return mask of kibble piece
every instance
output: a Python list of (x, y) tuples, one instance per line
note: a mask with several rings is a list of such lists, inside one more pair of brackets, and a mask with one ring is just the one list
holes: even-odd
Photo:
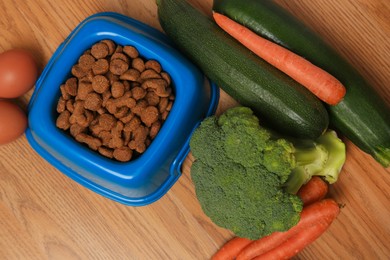
[(116, 49), (116, 45), (112, 40), (106, 39), (104, 40), (101, 41), (101, 42), (106, 44), (108, 47), (108, 51), (109, 49), (108, 55), (112, 55), (115, 51)]
[(124, 86), (123, 82), (119, 81), (117, 81), (113, 83), (111, 87), (111, 91), (112, 97), (117, 98), (118, 98), (124, 95), (125, 90), (125, 86)]
[(115, 59), (110, 61), (110, 69), (109, 67), (110, 72), (116, 75), (121, 75), (128, 70), (129, 66), (129, 64), (123, 60), (121, 59)]
[(138, 81), (142, 83), (143, 82), (146, 80), (151, 79), (157, 79), (161, 78), (161, 75), (154, 70), (152, 69), (146, 69), (140, 74), (140, 78), (139, 76)]
[(130, 69), (121, 74), (120, 77), (121, 80), (136, 81), (137, 81), (140, 76), (140, 72), (138, 70), (131, 68)]
[(108, 63), (107, 59), (98, 59), (97, 61), (93, 63), (92, 68), (92, 70), (95, 75), (99, 75), (106, 74), (109, 70), (109, 61)]
[(134, 59), (138, 57), (139, 56), (139, 52), (138, 51), (135, 47), (131, 46), (124, 46), (123, 48), (123, 52), (127, 54), (130, 58)]
[(83, 54), (79, 59), (79, 66), (81, 69), (85, 71), (89, 71), (92, 67), (95, 61), (95, 59), (92, 55), (88, 54)]
[(160, 74), (162, 70), (161, 66), (159, 62), (155, 60), (149, 60), (145, 62), (145, 69), (152, 69), (158, 73)]
[(104, 93), (105, 91), (109, 89), (110, 85), (109, 81), (105, 76), (101, 75), (96, 75), (92, 80), (92, 87), (94, 91), (100, 94)]
[(97, 59), (101, 59), (107, 57), (109, 53), (109, 49), (107, 45), (103, 42), (99, 42), (99, 43), (94, 44), (91, 49), (91, 54)]
[(115, 82), (119, 80), (119, 75), (116, 75), (112, 73), (109, 70), (105, 75), (111, 85)]
[(153, 91), (148, 91), (146, 94), (145, 99), (151, 107), (152, 106), (157, 106), (160, 102), (160, 97)]
[(67, 79), (65, 83), (65, 89), (68, 94), (72, 96), (76, 96), (77, 94), (78, 82), (77, 78), (73, 77), (68, 79)]
[(158, 119), (157, 121), (153, 123), (150, 129), (149, 135), (153, 140), (156, 137), (161, 127), (161, 123)]
[(65, 110), (59, 115), (56, 121), (56, 126), (61, 129), (65, 130), (69, 129), (70, 125), (69, 118), (70, 120), (71, 113), (69, 111)]
[(168, 85), (171, 85), (171, 78), (169, 74), (165, 72), (161, 72), (160, 74), (162, 78), (166, 81)]
[(79, 142), (84, 143), (88, 145), (91, 149), (96, 151), (102, 144), (99, 138), (94, 137), (84, 133), (80, 133), (74, 138)]
[(141, 124), (141, 120), (137, 116), (133, 116), (133, 118), (127, 123), (125, 125), (123, 130), (127, 132), (131, 132), (138, 128)]
[(131, 90), (132, 97), (136, 100), (138, 100), (142, 99), (146, 96), (147, 92), (144, 88), (137, 86), (139, 87), (133, 87)]
[(65, 100), (61, 97), (60, 97), (58, 102), (57, 105), (56, 109), (58, 113), (61, 113), (65, 111), (66, 109), (66, 100)]
[(85, 81), (80, 81), (78, 87), (77, 98), (81, 100), (85, 100), (88, 94), (92, 92), (93, 91), (92, 84), (92, 83)]
[(87, 128), (78, 124), (72, 124), (70, 127), (70, 134), (74, 137), (81, 133), (85, 132), (86, 129)]
[(66, 89), (65, 84), (62, 84), (60, 87), (60, 91), (63, 99), (65, 100), (69, 100), (71, 97), (69, 93), (68, 93)]
[(133, 59), (132, 62), (132, 67), (140, 72), (143, 72), (145, 69), (145, 63), (142, 58), (138, 58), (140, 57)]
[(86, 71), (80, 67), (81, 66), (77, 64), (73, 66), (71, 70), (71, 74), (76, 77), (78, 78), (82, 78), (87, 75), (88, 71)]
[(157, 121), (159, 117), (159, 112), (157, 108), (153, 106), (147, 106), (142, 112), (140, 116), (141, 120), (146, 126), (150, 127), (153, 123)]
[(93, 93), (89, 93), (86, 98), (84, 104), (84, 108), (92, 111), (96, 111), (101, 108), (102, 104), (102, 96), (97, 93), (91, 92)]
[(72, 114), (74, 111), (74, 99), (70, 99), (66, 101), (66, 110), (70, 111)]
[(133, 153), (131, 149), (127, 147), (123, 147), (115, 149), (113, 153), (113, 157), (117, 160), (122, 162), (126, 162), (131, 160), (132, 156)]
[(162, 113), (167, 110), (168, 104), (169, 102), (168, 97), (162, 97), (159, 104), (158, 103), (159, 112)]

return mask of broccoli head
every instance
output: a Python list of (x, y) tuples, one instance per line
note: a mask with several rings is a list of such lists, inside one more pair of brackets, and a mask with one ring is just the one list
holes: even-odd
[[(246, 107), (235, 107), (228, 110), (219, 117), (213, 116), (206, 118), (194, 132), (190, 141), (191, 152), (195, 159), (191, 168), (191, 177), (195, 187), (196, 194), (204, 212), (217, 225), (230, 230), (238, 236), (254, 239), (270, 234), (276, 231), (285, 231), (298, 223), (303, 206), (302, 202), (295, 194), (298, 188), (310, 179), (311, 170), (317, 174), (326, 167), (329, 154), (328, 147), (307, 145), (297, 148), (294, 143), (282, 138), (275, 138), (268, 129), (260, 126), (258, 118), (253, 114), (252, 110)], [(334, 170), (333, 177), (338, 177)], [(306, 174), (301, 174), (298, 169)]]

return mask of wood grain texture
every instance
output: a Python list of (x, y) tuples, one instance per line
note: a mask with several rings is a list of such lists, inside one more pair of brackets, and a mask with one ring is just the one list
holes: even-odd
[[(183, 165), (183, 174), (170, 191), (158, 201), (146, 207), (127, 207), (100, 196), (70, 180), (39, 156), (29, 145), (23, 136), (14, 142), (0, 147), (0, 259), (207, 259), (227, 240), (234, 235), (214, 225), (203, 213), (196, 199), (190, 176), (190, 166), (193, 159), (190, 154)], [(347, 140), (347, 160), (339, 181), (330, 188), (330, 195), (344, 206), (339, 217), (325, 234), (301, 253), (296, 259), (390, 259), (390, 169), (385, 169)], [(386, 0), (317, 0), (276, 0), (319, 34), (355, 66), (381, 95), (390, 104), (390, 2)], [(27, 1), (15, 0), (1, 0), (0, 5), (0, 51), (21, 46), (32, 51), (42, 70), (58, 46), (77, 25), (89, 15), (103, 11), (113, 11), (132, 17), (161, 30), (156, 13), (157, 9), (154, 0), (81, 0), (56, 1), (44, 0)], [(194, 5), (210, 15), (212, 0), (190, 0)], [(231, 98), (222, 92), (219, 113), (234, 103)], [(31, 97), (31, 91), (17, 101), (25, 105)]]

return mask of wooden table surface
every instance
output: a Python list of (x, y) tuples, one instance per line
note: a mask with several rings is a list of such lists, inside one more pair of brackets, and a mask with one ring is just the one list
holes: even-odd
[[(69, 179), (38, 155), (23, 136), (14, 142), (0, 147), (0, 259), (207, 259), (233, 234), (216, 226), (203, 214), (195, 196), (190, 177), (191, 155), (187, 159), (183, 168), (183, 174), (169, 192), (157, 202), (145, 207), (128, 207), (100, 196)], [(338, 183), (331, 187), (330, 195), (345, 206), (328, 231), (299, 255), (296, 259), (390, 259), (390, 168), (385, 169), (347, 140), (347, 160)], [(333, 46), (361, 72), (378, 92), (390, 103), (390, 2), (386, 0), (277, 0), (281, 5), (292, 12)], [(76, 0), (61, 1), (41, 0), (30, 1), (14, 0), (0, 0), (0, 51), (18, 47), (25, 48), (33, 52), (41, 71), (55, 50), (77, 24), (88, 16), (101, 11), (114, 11), (134, 18), (159, 29), (155, 0)], [(210, 15), (212, 0), (190, 0), (190, 1)], [(222, 94), (219, 111), (232, 104), (232, 99)], [(31, 91), (18, 100), (25, 105), (31, 97)]]

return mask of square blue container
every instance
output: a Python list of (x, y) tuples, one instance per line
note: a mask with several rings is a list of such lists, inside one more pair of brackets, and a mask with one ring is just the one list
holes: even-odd
[[(213, 83), (209, 83), (198, 69), (177, 51), (175, 47), (163, 33), (138, 21), (116, 13), (98, 13), (87, 18), (77, 26), (55, 52), (36, 83), (35, 89), (29, 104), (29, 127), (26, 132), (27, 139), (33, 148), (44, 158), (63, 173), (75, 181), (97, 193), (123, 204), (133, 206), (141, 206), (149, 204), (161, 198), (171, 187), (181, 175), (181, 166), (189, 151), (189, 140), (192, 133), (201, 120), (214, 113), (218, 103), (219, 95), (219, 90)], [(57, 102), (61, 94), (59, 87), (71, 74), (71, 69), (85, 50), (90, 49), (93, 44), (104, 39), (110, 39), (120, 45), (131, 45), (137, 48), (141, 56), (147, 59), (154, 59), (159, 61), (165, 71), (169, 73), (172, 79), (174, 92), (176, 97), (169, 115), (156, 137), (146, 151), (138, 158), (126, 163), (116, 161), (106, 158), (77, 142), (68, 134), (56, 127), (56, 119), (58, 115), (56, 111)]]

